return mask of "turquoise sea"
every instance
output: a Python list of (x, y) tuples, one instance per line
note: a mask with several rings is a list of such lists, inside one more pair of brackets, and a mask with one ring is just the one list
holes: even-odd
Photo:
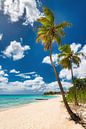
[(51, 96), (37, 95), (0, 95), (0, 109), (6, 108), (13, 107), (25, 104), (27, 104), (38, 101), (37, 99), (48, 99), (55, 98), (55, 96)]

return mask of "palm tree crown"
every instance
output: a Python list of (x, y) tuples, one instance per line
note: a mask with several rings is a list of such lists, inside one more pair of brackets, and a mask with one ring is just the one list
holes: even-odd
[(61, 47), (60, 48), (61, 54), (58, 55), (60, 58), (61, 56), (60, 63), (64, 69), (65, 68), (71, 69), (72, 65), (72, 63), (73, 63), (78, 66), (79, 66), (79, 65), (81, 61), (80, 56), (79, 58), (80, 53), (76, 52), (75, 54), (75, 52), (71, 50), (71, 48), (69, 44), (67, 44)]
[(49, 49), (51, 45), (51, 43), (54, 43), (56, 41), (58, 44), (59, 45), (61, 46), (61, 41), (62, 37), (64, 37), (66, 35), (64, 31), (65, 26), (66, 27), (69, 27), (71, 24), (68, 22), (63, 22), (60, 24), (56, 25), (55, 22), (54, 16), (52, 12), (51, 12), (46, 6), (43, 10), (45, 16), (44, 17), (40, 17), (38, 20), (39, 23), (41, 23), (41, 25), (42, 26), (38, 27), (38, 35), (36, 41), (37, 42), (42, 41), (43, 46), (44, 44), (44, 48), (45, 50), (49, 50)]

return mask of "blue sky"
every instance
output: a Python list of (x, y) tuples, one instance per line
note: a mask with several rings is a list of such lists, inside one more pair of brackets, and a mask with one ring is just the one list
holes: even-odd
[[(18, 0), (11, 1), (13, 0), (3, 0), (1, 1), (0, 2), (0, 93), (39, 93), (44, 91), (53, 90), (59, 90), (59, 88), (55, 85), (59, 85), (56, 82), (52, 68), (50, 64), (48, 54), (49, 56), (49, 52), (44, 52), (43, 47), (41, 44), (42, 43), (36, 44), (35, 39), (36, 41), (36, 32), (35, 28), (37, 27), (38, 23), (36, 22), (38, 17), (42, 15), (42, 8), (45, 6), (49, 7), (54, 13), (56, 23), (59, 23), (63, 21), (68, 21), (72, 23), (73, 25), (72, 27), (65, 30), (67, 34), (67, 35), (63, 40), (63, 44), (65, 43), (69, 43), (74, 51), (78, 51), (79, 48), (85, 55), (86, 46), (86, 10), (85, 6), (86, 4), (85, 0), (80, 1), (80, 0), (73, 1), (71, 0), (55, 0), (53, 1), (47, 0), (47, 2), (44, 0), (19, 0), (21, 2), (19, 3), (18, 4)], [(70, 82), (71, 79), (69, 71), (65, 70), (61, 70), (61, 67), (57, 65), (63, 85), (66, 88), (71, 85)], [(86, 70), (85, 68), (86, 62), (85, 58), (83, 58), (80, 67), (77, 71), (74, 68), (74, 72), (75, 76), (80, 77), (86, 77)], [(56, 57), (57, 57), (56, 53), (58, 53), (58, 47), (56, 43), (54, 46), (53, 44), (53, 57), (56, 64)]]

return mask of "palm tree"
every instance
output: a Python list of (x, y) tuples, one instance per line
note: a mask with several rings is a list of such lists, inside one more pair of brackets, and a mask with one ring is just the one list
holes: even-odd
[[(59, 54), (59, 57), (61, 57), (60, 64), (61, 64), (63, 68), (67, 68), (71, 71), (72, 83), (74, 84), (74, 80), (73, 71), (73, 66), (72, 65), (74, 64), (79, 67), (79, 65), (81, 61), (79, 57), (80, 53), (76, 52), (76, 54), (73, 50), (72, 52), (70, 45), (67, 44), (61, 47), (60, 48), (61, 54)], [(75, 105), (78, 105), (77, 97), (76, 92), (76, 86), (74, 85), (74, 101)]]
[(57, 71), (54, 63), (52, 57), (52, 44), (56, 41), (60, 47), (61, 45), (61, 40), (63, 36), (64, 38), (65, 34), (64, 29), (65, 27), (69, 27), (71, 24), (67, 22), (62, 22), (62, 23), (57, 25), (54, 23), (55, 21), (53, 13), (52, 13), (46, 6), (43, 10), (45, 16), (44, 17), (40, 17), (38, 20), (39, 23), (41, 23), (41, 26), (38, 27), (38, 31), (37, 33), (38, 35), (36, 41), (37, 42), (41, 41), (44, 46), (44, 48), (47, 52), (48, 49), (50, 53), (50, 59), (52, 67), (53, 67), (54, 73), (56, 77), (56, 79), (59, 85), (63, 99), (65, 106), (72, 120), (77, 121), (81, 120), (80, 119), (75, 113), (73, 113), (68, 104), (66, 100), (66, 99), (63, 87), (62, 88), (62, 84), (60, 80), (59, 75)]

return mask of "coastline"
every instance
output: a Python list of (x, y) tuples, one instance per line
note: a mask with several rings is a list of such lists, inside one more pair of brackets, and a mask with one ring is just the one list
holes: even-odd
[[(0, 108), (0, 113), (1, 111), (9, 110), (9, 109), (19, 108), (27, 105), (29, 106), (30, 104), (41, 102), (43, 101), (49, 100), (60, 97), (61, 95), (53, 95), (53, 97), (52, 98), (45, 98), (43, 99), (43, 98), (42, 99), (36, 98), (32, 101), (27, 103), (22, 103), (17, 105), (13, 105), (8, 107), (2, 107)], [(53, 97), (55, 97), (53, 98)], [(48, 95), (49, 96), (49, 95)], [(50, 96), (51, 96), (51, 95)], [(38, 97), (38, 96), (37, 96)]]
[(0, 111), (0, 129), (67, 129), (65, 128), (74, 129), (82, 129), (84, 128), (80, 126), (82, 125), (76, 124), (72, 121), (69, 120), (69, 116), (62, 102), (61, 103), (62, 99), (61, 96), (59, 97), (47, 100), (43, 100), (41, 101), (28, 104), (27, 104), (20, 106), (12, 108), (7, 109), (9, 110)]

